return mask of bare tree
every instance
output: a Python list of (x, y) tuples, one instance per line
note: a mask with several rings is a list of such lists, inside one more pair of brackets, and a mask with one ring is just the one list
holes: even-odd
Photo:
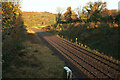
[(56, 10), (58, 14), (62, 14), (64, 11), (62, 8), (58, 7), (57, 8)]
[(59, 23), (61, 21), (62, 17), (61, 17), (64, 10), (62, 8), (58, 7), (56, 10), (58, 14), (58, 16), (56, 18), (56, 22)]

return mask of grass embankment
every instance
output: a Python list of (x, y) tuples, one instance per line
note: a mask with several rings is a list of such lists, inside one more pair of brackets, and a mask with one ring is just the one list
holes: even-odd
[(64, 62), (62, 61), (54, 55), (54, 54), (48, 47), (43, 44), (42, 40), (39, 39), (35, 33), (34, 35), (34, 31), (29, 30), (26, 32), (30, 32), (29, 33), (26, 38), (26, 41), (23, 42), (25, 49), (20, 50), (19, 53), (11, 63), (7, 71), (8, 71), (4, 76), (4, 77), (13, 78), (64, 78), (64, 72), (63, 68), (64, 66)]
[(51, 25), (56, 23), (56, 17), (57, 15), (52, 13), (46, 12), (22, 12), (23, 17), (22, 15), (24, 22), (24, 24), (29, 27), (42, 26)]
[(87, 45), (87, 48), (88, 46), (91, 50), (95, 50), (98, 51), (103, 54), (105, 54), (112, 58), (114, 58), (118, 60), (120, 60), (119, 47), (120, 46), (119, 43), (119, 27), (112, 27), (108, 25), (110, 24), (99, 24), (97, 28), (96, 26), (94, 29), (94, 25), (91, 24), (93, 23), (89, 24), (73, 23), (69, 24), (65, 24), (61, 26), (63, 26), (63, 28), (67, 26), (69, 28), (66, 28), (62, 31), (51, 30), (50, 32), (54, 34), (57, 34), (61, 36), (59, 37), (63, 37), (67, 39), (68, 40), (73, 41), (71, 42), (76, 42), (76, 37), (77, 39), (78, 45), (79, 43), (83, 46)]

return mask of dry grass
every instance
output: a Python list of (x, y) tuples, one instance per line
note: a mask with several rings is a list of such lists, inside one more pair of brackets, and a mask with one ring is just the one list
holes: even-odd
[(63, 68), (64, 66), (64, 62), (62, 61), (54, 55), (52, 54), (54, 54), (48, 47), (44, 45), (38, 37), (34, 34), (29, 34), (26, 41), (23, 44), (25, 45), (25, 49), (20, 51), (19, 54), (19, 56), (16, 56), (16, 57), (13, 62), (12, 62), (10, 67), (7, 71), (9, 72), (3, 76), (5, 77), (12, 78), (63, 78), (64, 76), (64, 72)]
[(27, 33), (31, 33), (34, 34), (35, 32), (29, 28), (27, 28), (26, 27)]
[(22, 16), (24, 21), (24, 24), (29, 27), (41, 26), (55, 24), (56, 22), (56, 18), (57, 14), (55, 14), (47, 12), (22, 12)]

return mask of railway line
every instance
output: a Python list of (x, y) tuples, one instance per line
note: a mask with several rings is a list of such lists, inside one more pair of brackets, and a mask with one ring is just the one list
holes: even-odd
[(89, 77), (87, 78), (101, 78), (116, 79), (120, 78), (119, 76), (120, 74), (120, 64), (107, 58), (103, 55), (94, 53), (94, 52), (89, 51), (79, 46), (72, 43), (71, 42), (61, 38), (54, 36), (47, 34), (49, 33), (44, 32), (39, 35), (41, 36), (51, 45), (57, 50), (66, 58), (77, 67), (86, 75)]

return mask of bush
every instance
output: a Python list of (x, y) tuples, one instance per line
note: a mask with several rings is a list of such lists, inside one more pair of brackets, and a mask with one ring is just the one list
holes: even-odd
[[(72, 40), (72, 42), (76, 42), (76, 38), (78, 39), (78, 43), (83, 43), (81, 44), (86, 45), (92, 49), (98, 49), (100, 53), (101, 52), (102, 53), (103, 52), (109, 56), (113, 56), (114, 58), (119, 59), (118, 49), (118, 45), (120, 44), (117, 43), (119, 39), (118, 36), (119, 35), (118, 32), (119, 32), (118, 29), (119, 31), (118, 27), (110, 27), (109, 24), (103, 23), (104, 24), (99, 24), (98, 22), (98, 27), (93, 27), (96, 25), (92, 23), (82, 24), (79, 25), (77, 27), (76, 24), (72, 24), (71, 22), (71, 25), (63, 31), (58, 32), (58, 33), (60, 36), (60, 37), (64, 36), (63, 37), (69, 40)], [(90, 27), (92, 28), (88, 28), (88, 26)]]

